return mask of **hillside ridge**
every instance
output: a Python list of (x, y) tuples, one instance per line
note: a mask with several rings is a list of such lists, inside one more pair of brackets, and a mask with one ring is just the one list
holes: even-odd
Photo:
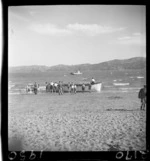
[(132, 57), (134, 58), (124, 59), (116, 59), (99, 63), (95, 64), (86, 63), (86, 64), (68, 65), (61, 64), (53, 66), (38, 65), (24, 66), (9, 67), (9, 69), (8, 73), (25, 73), (30, 72), (28, 73), (41, 72), (59, 71), (74, 71), (81, 70), (79, 71), (96, 70), (118, 70), (135, 69), (142, 69), (146, 68), (146, 58), (144, 57)]

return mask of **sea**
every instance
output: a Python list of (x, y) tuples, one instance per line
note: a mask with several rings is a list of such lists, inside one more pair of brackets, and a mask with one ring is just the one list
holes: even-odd
[(50, 81), (56, 82), (63, 81), (63, 83), (73, 82), (78, 84), (79, 83), (88, 83), (91, 81), (92, 77), (97, 81), (95, 82), (102, 82), (102, 88), (101, 92), (139, 92), (140, 88), (142, 88), (144, 84), (145, 86), (146, 84), (146, 70), (142, 69), (144, 70), (130, 70), (116, 71), (110, 70), (104, 71), (106, 70), (100, 71), (99, 70), (93, 71), (89, 71), (81, 72), (84, 74), (78, 75), (71, 75), (70, 72), (64, 71), (65, 72), (59, 71), (52, 71), (47, 73), (43, 72), (39, 73), (9, 73), (8, 76), (8, 93), (11, 94), (24, 94), (25, 92), (26, 87), (28, 84), (32, 84), (36, 81), (42, 89), (45, 89), (46, 82), (52, 82)]

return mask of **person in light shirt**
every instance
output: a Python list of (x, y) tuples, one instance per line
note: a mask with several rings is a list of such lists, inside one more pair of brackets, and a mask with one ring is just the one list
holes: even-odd
[(56, 81), (53, 86), (54, 86), (54, 91), (56, 94), (57, 90), (58, 85)]
[(55, 84), (52, 82), (49, 84), (53, 86)]
[(93, 78), (92, 77), (91, 84), (95, 84), (95, 79)]

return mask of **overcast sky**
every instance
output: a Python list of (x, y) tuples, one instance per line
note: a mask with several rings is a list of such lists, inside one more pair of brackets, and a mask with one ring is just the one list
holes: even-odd
[(145, 6), (129, 5), (128, 6), (122, 5), (66, 5), (52, 6), (15, 6), (9, 7), (8, 30), (9, 36), (8, 41), (8, 50), (9, 66), (32, 65), (45, 65), (49, 66), (61, 64), (68, 64), (97, 63), (114, 59), (124, 59), (133, 57), (146, 56), (146, 45), (145, 12)]

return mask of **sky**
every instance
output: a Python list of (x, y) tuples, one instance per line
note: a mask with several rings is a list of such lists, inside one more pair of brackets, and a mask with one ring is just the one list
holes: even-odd
[(134, 57), (146, 57), (146, 8), (142, 5), (55, 5), (47, 6), (13, 6), (9, 7), (8, 12), (8, 65), (11, 66), (43, 65), (50, 66), (61, 64), (70, 65), (91, 63), (92, 64), (98, 63), (115, 59), (126, 59)]

